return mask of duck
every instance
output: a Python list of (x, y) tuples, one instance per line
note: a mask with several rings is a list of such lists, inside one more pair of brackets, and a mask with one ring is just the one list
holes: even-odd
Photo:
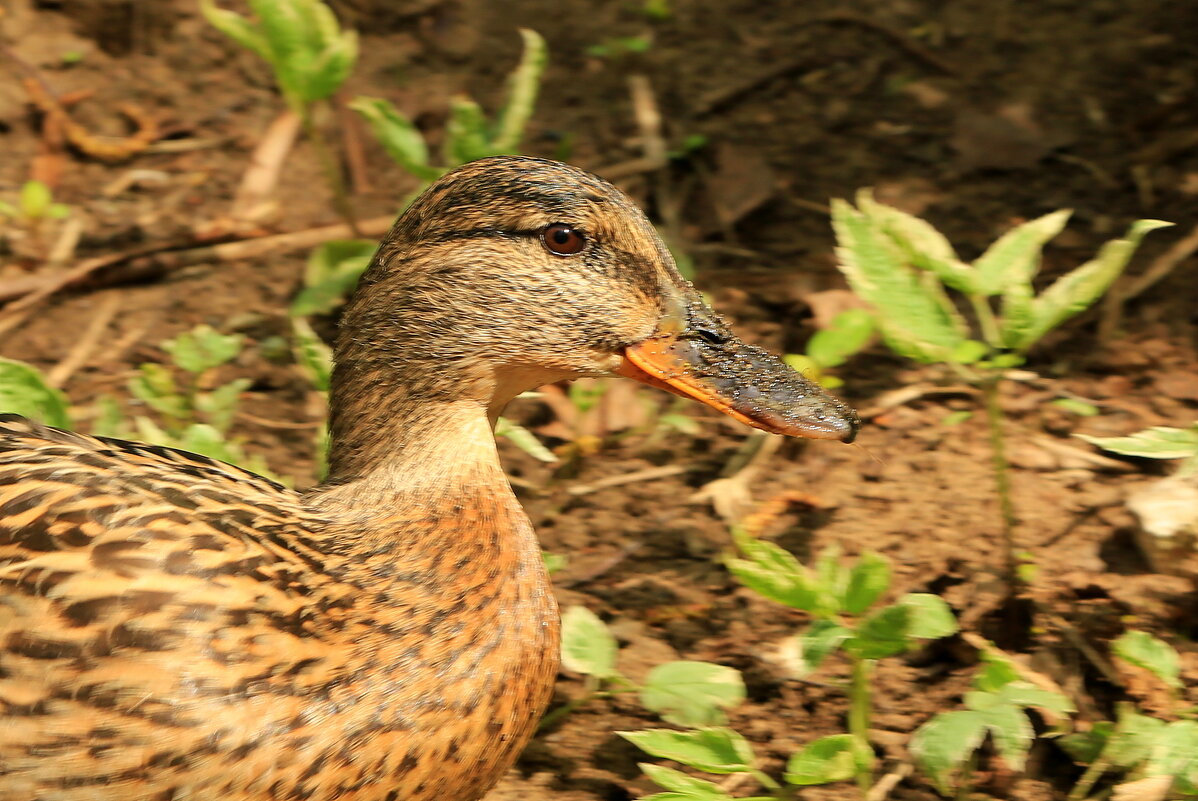
[(175, 449), (57, 430), (11, 414), (0, 418), (0, 801), (474, 801), (513, 764), (551, 698), (558, 667), (558, 613), (536, 535), (501, 469), (493, 432), (498, 415), (514, 396), (538, 386), (583, 376), (623, 376), (699, 401), (751, 426), (782, 435), (851, 441), (860, 427), (856, 413), (773, 355), (740, 340), (685, 279), (647, 217), (615, 185), (570, 165), (531, 157), (497, 156), (469, 163), (440, 177), (396, 219), (344, 310), (334, 345), (328, 477), (302, 493), (232, 465)]

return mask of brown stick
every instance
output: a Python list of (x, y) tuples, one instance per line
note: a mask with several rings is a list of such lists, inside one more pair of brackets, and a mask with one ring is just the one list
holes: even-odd
[(90, 358), (108, 325), (115, 316), (120, 306), (120, 295), (114, 292), (107, 297), (89, 322), (87, 328), (68, 353), (47, 375), (47, 384), (60, 389), (74, 373)]
[[(159, 245), (91, 258), (80, 262), (75, 268), (54, 276), (50, 276), (36, 286), (26, 279), (0, 285), (0, 299), (20, 297), (7, 305), (1, 315), (6, 318), (34, 306), (62, 290), (90, 281), (99, 284), (145, 277), (204, 262), (224, 262), (270, 255), (313, 247), (328, 241), (353, 236), (350, 227), (344, 223), (299, 231), (189, 248), (176, 245)], [(391, 227), (394, 217), (386, 216), (362, 221), (358, 226), (364, 236), (381, 237)], [(108, 275), (106, 281), (101, 281), (96, 274), (120, 266), (120, 274)], [(0, 325), (0, 330), (7, 330), (5, 319)]]

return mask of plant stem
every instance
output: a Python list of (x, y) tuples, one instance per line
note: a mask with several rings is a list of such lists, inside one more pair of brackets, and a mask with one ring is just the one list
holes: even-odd
[(761, 771), (753, 768), (750, 773), (758, 782), (771, 791), (776, 792), (782, 789), (781, 785), (768, 775)]
[(1106, 748), (1101, 752), (1070, 791), (1067, 797), (1069, 801), (1079, 801), (1086, 798), (1096, 781), (1106, 772), (1110, 764), (1105, 754)]
[(1002, 338), (994, 312), (985, 296), (972, 294), (968, 296), (976, 316), (983, 335), (983, 338), (990, 347), (997, 350), (1003, 347)]
[[(850, 708), (848, 718), (848, 729), (855, 742), (855, 750), (859, 754), (872, 754), (868, 733), (871, 710), (870, 683), (874, 661), (853, 656), (850, 692)], [(869, 767), (858, 768), (856, 777), (858, 786), (864, 796), (872, 785), (872, 758)]]
[(580, 707), (588, 703), (600, 694), (600, 681), (589, 675), (584, 679), (584, 691), (582, 695), (565, 703), (561, 706), (549, 712), (542, 718), (537, 727), (538, 732), (545, 731)]
[(344, 181), (340, 167), (335, 158), (321, 127), (314, 119), (311, 106), (305, 105), (300, 112), (303, 130), (316, 152), (329, 187), (333, 195), (333, 207), (351, 229), (356, 237), (362, 236)]
[(1005, 445), (1002, 424), (1002, 411), (999, 400), (998, 390), (1001, 374), (993, 372), (986, 375), (980, 382), (984, 397), (992, 452), (991, 454), (1001, 513), (1001, 530), (1006, 552), (1006, 568), (1013, 588), (1019, 580), (1017, 550), (1014, 535), (1014, 531), (1017, 521), (1010, 490), (1009, 467), (1005, 452)]

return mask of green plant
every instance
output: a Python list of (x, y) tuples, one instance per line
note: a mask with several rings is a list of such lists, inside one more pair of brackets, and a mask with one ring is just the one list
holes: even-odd
[(639, 54), (647, 52), (652, 48), (653, 40), (651, 36), (647, 34), (618, 37), (607, 37), (597, 44), (592, 45), (586, 48), (586, 54), (593, 57), (606, 59), (623, 57), (632, 54)]
[(949, 795), (954, 788), (967, 788), (977, 752), (989, 736), (1008, 767), (1015, 771), (1023, 771), (1027, 753), (1036, 734), (1025, 710), (1036, 707), (1050, 714), (1064, 715), (1076, 711), (1072, 702), (1061, 693), (1041, 688), (1024, 679), (1008, 659), (995, 652), (983, 652), (984, 666), (972, 682), (974, 689), (964, 695), (965, 710), (939, 713), (912, 733), (908, 749), (923, 772), (929, 776), (942, 794)]
[(524, 47), (522, 60), (508, 78), (506, 102), (492, 124), (480, 105), (469, 96), (459, 95), (450, 99), (450, 115), (446, 130), (441, 166), (431, 165), (428, 147), (418, 127), (387, 100), (368, 97), (356, 97), (349, 105), (366, 120), (390, 157), (400, 166), (426, 184), (458, 165), (488, 156), (517, 152), (534, 108), (547, 58), (547, 48), (542, 37), (531, 29), (520, 29)]
[[(1125, 780), (1116, 790), (1116, 797), (1132, 798), (1130, 791), (1137, 790), (1149, 792), (1138, 797), (1162, 799), (1171, 794), (1198, 795), (1198, 723), (1188, 718), (1169, 722), (1142, 714), (1131, 703), (1117, 704), (1115, 721), (1099, 721), (1088, 731), (1071, 734), (1061, 738), (1061, 745), (1074, 759), (1089, 766), (1069, 794), (1070, 801), (1086, 798), (1099, 779), (1108, 774), (1120, 774)], [(1123, 660), (1150, 672), (1167, 687), (1176, 706), (1180, 696), (1179, 655), (1169, 644), (1145, 632), (1128, 631), (1112, 643), (1112, 652)]]
[[(1005, 371), (1023, 363), (1029, 350), (1048, 332), (1097, 301), (1124, 269), (1146, 232), (1170, 224), (1148, 219), (1133, 223), (1124, 237), (1104, 243), (1096, 257), (1061, 277), (1037, 294), (1033, 286), (1044, 245), (1064, 228), (1071, 212), (1058, 211), (1016, 226), (998, 239), (970, 265), (960, 260), (946, 238), (922, 219), (876, 202), (867, 190), (858, 194), (856, 207), (843, 200), (833, 201), (833, 222), (838, 242), (839, 266), (854, 291), (873, 306), (881, 337), (895, 353), (926, 364), (943, 364), (983, 391), (1009, 571), (1013, 583), (1019, 575), (1019, 558), (1014, 536), (1016, 518), (1010, 491), (998, 390)], [(972, 312), (972, 323), (961, 313), (948, 290), (956, 292)]]
[(34, 225), (46, 220), (64, 218), (70, 214), (70, 207), (54, 201), (50, 188), (40, 180), (28, 180), (21, 186), (15, 206), (0, 200), (0, 215), (26, 225)]
[(851, 661), (850, 706), (847, 735), (834, 735), (814, 741), (792, 757), (787, 769), (787, 781), (793, 784), (818, 784), (854, 778), (864, 790), (872, 783), (873, 751), (867, 739), (871, 709), (870, 682), (875, 660), (909, 651), (919, 640), (946, 637), (957, 631), (957, 622), (949, 606), (937, 595), (912, 592), (885, 606), (876, 606), (890, 585), (890, 562), (878, 554), (866, 551), (852, 567), (842, 567), (838, 549), (828, 548), (818, 556), (813, 570), (803, 566), (792, 554), (776, 545), (737, 531), (733, 537), (743, 557), (728, 558), (727, 567), (742, 583), (767, 598), (813, 615), (813, 624), (797, 638), (797, 650), (804, 673), (814, 671), (832, 654), (841, 650)]
[[(653, 729), (635, 732), (617, 732), (624, 738), (652, 756), (671, 760), (703, 772), (718, 775), (744, 774), (754, 777), (759, 783), (775, 792), (783, 790), (780, 784), (756, 767), (757, 759), (749, 742), (734, 730), (724, 727), (706, 727), (688, 731)], [(732, 801), (732, 796), (723, 788), (713, 782), (690, 776), (680, 771), (649, 763), (638, 763), (647, 776), (668, 791), (644, 797), (639, 801)], [(745, 797), (742, 801), (770, 801), (778, 795)]]
[(300, 118), (305, 134), (317, 152), (339, 214), (355, 228), (355, 217), (341, 173), (321, 127), (314, 118), (315, 107), (331, 97), (341, 86), (352, 71), (358, 57), (358, 39), (355, 31), (341, 29), (331, 9), (322, 0), (248, 0), (255, 18), (253, 22), (234, 12), (218, 8), (212, 0), (200, 0), (201, 12), (209, 23), (239, 44), (257, 54), (269, 64), (285, 101)]
[(1123, 455), (1157, 459), (1178, 459), (1182, 461), (1178, 473), (1185, 476), (1198, 474), (1198, 422), (1188, 428), (1162, 427), (1154, 427), (1123, 437), (1096, 437), (1078, 434), (1074, 435), (1105, 450)]
[(289, 311), (291, 317), (303, 317), (315, 314), (326, 314), (343, 305), (347, 296), (356, 285), (362, 273), (366, 270), (377, 247), (377, 243), (365, 240), (334, 240), (323, 244), (310, 252), (303, 278), (303, 287), (292, 302)]
[[(157, 414), (157, 420), (145, 415), (134, 416), (132, 428), (120, 416), (118, 406), (110, 402), (96, 425), (96, 434), (124, 437), (134, 436), (151, 443), (178, 448), (242, 466), (265, 475), (272, 475), (259, 457), (248, 457), (238, 441), (227, 436), (241, 395), (251, 383), (248, 379), (238, 379), (222, 384), (214, 383), (215, 370), (237, 357), (242, 350), (243, 338), (240, 334), (224, 335), (207, 325), (200, 325), (160, 344), (170, 357), (171, 365), (143, 362), (127, 385), (131, 395)], [(182, 382), (176, 380), (175, 369), (182, 374)]]
[(18, 361), (0, 358), (0, 412), (15, 413), (46, 424), (64, 429), (71, 427), (68, 404), (64, 395), (48, 383), (47, 379), (34, 366)]
[[(848, 733), (825, 736), (809, 743), (789, 758), (783, 778), (789, 785), (804, 786), (856, 779), (863, 792), (871, 786), (874, 754), (868, 738), (871, 709), (870, 684), (875, 660), (907, 652), (921, 640), (945, 637), (957, 631), (957, 622), (944, 600), (932, 594), (910, 593), (887, 605), (877, 604), (890, 585), (890, 563), (877, 553), (866, 553), (851, 567), (842, 566), (837, 548), (825, 549), (810, 570), (784, 549), (738, 531), (733, 534), (742, 557), (729, 557), (727, 567), (744, 584), (769, 599), (809, 613), (815, 620), (795, 641), (801, 673), (813, 672), (838, 650), (850, 659)], [(786, 797), (780, 784), (758, 769), (751, 747), (737, 731), (708, 724), (695, 730), (681, 732), (663, 729), (619, 733), (647, 753), (713, 774), (745, 773), (753, 776), (777, 798)], [(648, 776), (669, 792), (647, 797), (656, 800), (722, 801), (732, 797), (718, 785), (658, 766), (643, 766)]]
[(619, 673), (616, 666), (618, 644), (602, 620), (585, 607), (575, 606), (566, 610), (562, 617), (562, 665), (586, 677), (586, 687), (582, 696), (552, 711), (541, 723), (542, 728), (550, 726), (580, 706), (596, 698), (609, 697), (620, 693), (637, 692), (642, 705), (668, 722), (683, 726), (704, 726), (726, 722), (725, 711), (741, 703), (745, 697), (744, 683), (738, 671), (733, 668), (705, 662), (681, 660), (656, 665), (647, 675), (644, 685), (639, 685)]
[(7, 218), (28, 237), (33, 255), (38, 259), (44, 259), (49, 249), (47, 243), (47, 225), (52, 221), (68, 217), (71, 212), (70, 206), (54, 201), (51, 189), (40, 180), (29, 180), (24, 183), (18, 193), (15, 205), (0, 200), (0, 219)]
[(844, 364), (849, 358), (863, 349), (873, 336), (875, 327), (873, 315), (864, 309), (848, 309), (835, 316), (827, 328), (817, 330), (808, 341), (804, 354), (787, 354), (784, 359), (788, 365), (829, 389), (833, 389), (843, 385), (843, 381), (838, 377), (827, 374), (827, 370)]

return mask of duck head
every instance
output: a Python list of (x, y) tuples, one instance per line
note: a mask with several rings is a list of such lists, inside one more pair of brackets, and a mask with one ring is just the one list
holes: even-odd
[(678, 271), (667, 248), (641, 211), (618, 188), (595, 176), (565, 164), (533, 158), (504, 156), (478, 160), (450, 172), (433, 184), (403, 213), (381, 245), (344, 314), (337, 348), (332, 400), (334, 441), (345, 438), (367, 412), (377, 420), (394, 419), (431, 402), (471, 402), (483, 405), (493, 419), (517, 393), (553, 381), (584, 376), (622, 375), (698, 400), (752, 426), (778, 434), (852, 441), (860, 423), (854, 412), (773, 355), (740, 341)]

